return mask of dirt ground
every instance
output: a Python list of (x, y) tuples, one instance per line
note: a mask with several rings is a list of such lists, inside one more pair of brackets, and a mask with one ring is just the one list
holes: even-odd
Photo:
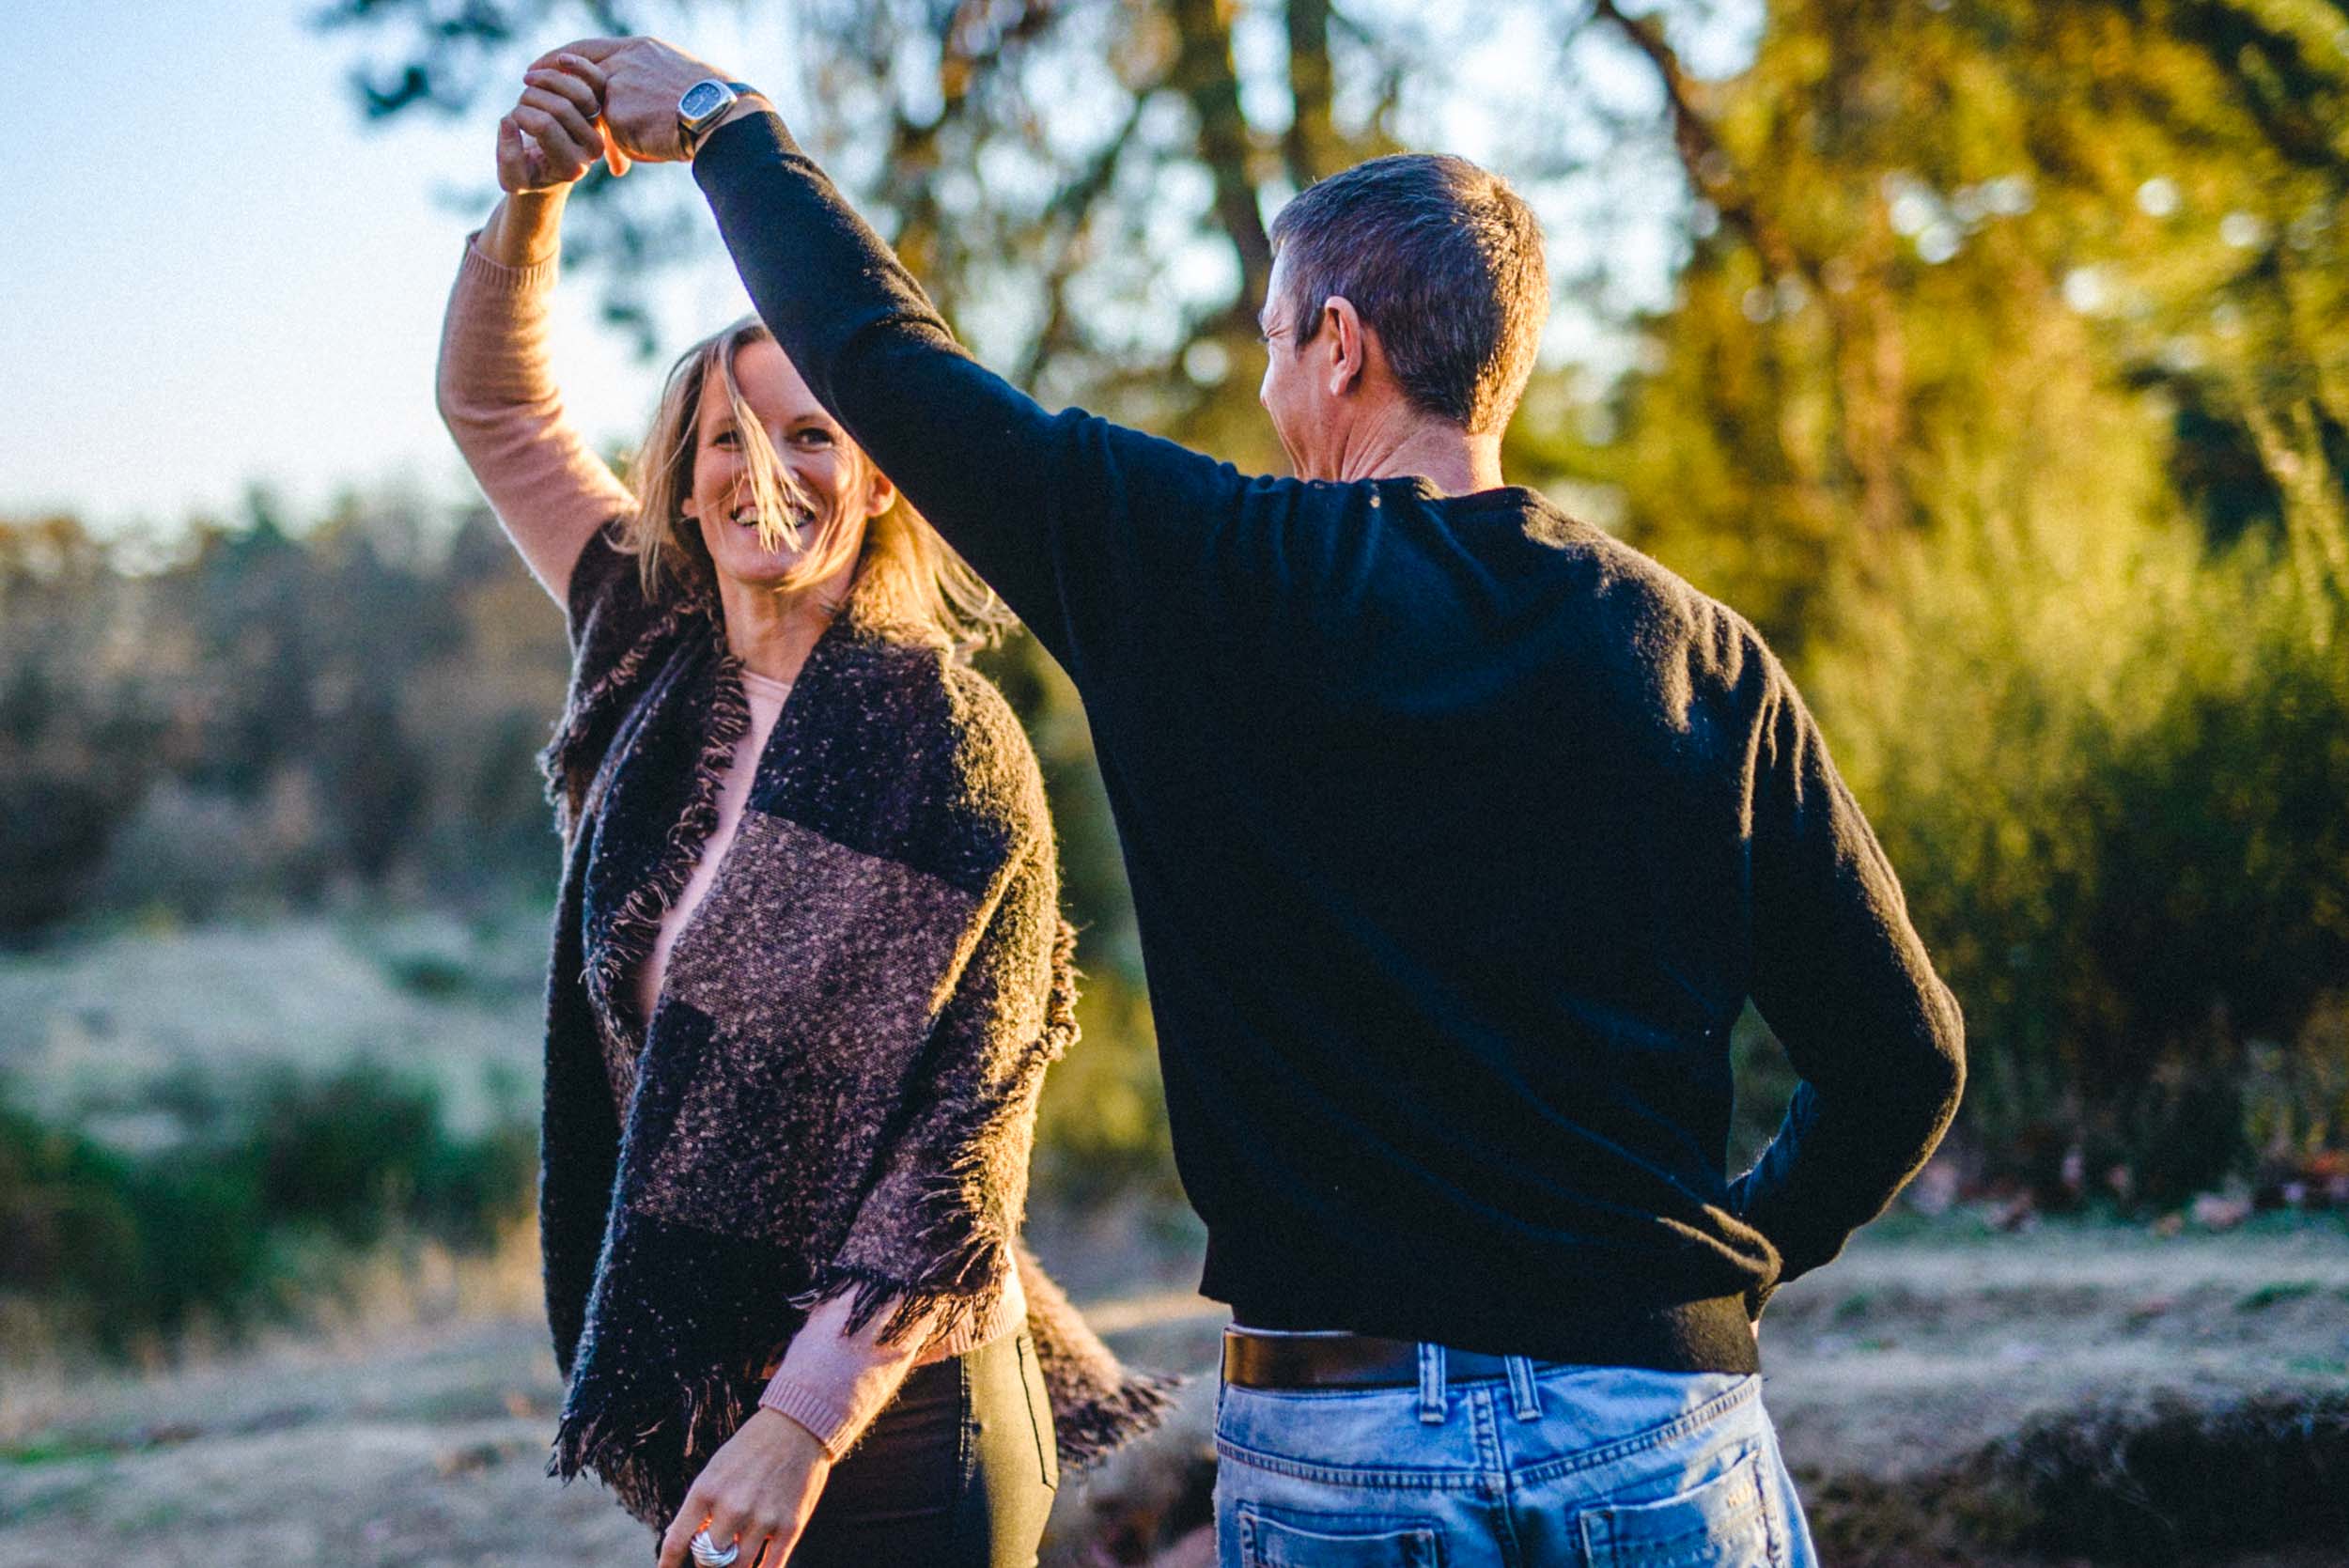
[[(298, 1562), (439, 1568), (476, 1564), (616, 1564), (649, 1560), (647, 1537), (588, 1483), (562, 1488), (540, 1473), (558, 1388), (540, 1326), (529, 1320), (456, 1318), (396, 1330), (275, 1345), (152, 1376), (14, 1374), (0, 1394), (0, 1568), (118, 1561), (170, 1568)], [(2349, 1225), (2309, 1223), (2165, 1238), (2119, 1227), (2053, 1227), (2010, 1238), (1942, 1222), (1917, 1235), (1864, 1235), (1841, 1263), (1781, 1292), (1764, 1322), (1766, 1394), (1832, 1564), (2085, 1563), (2152, 1559), (2001, 1556), (1921, 1542), (1914, 1528), (1873, 1525), (1866, 1510), (1890, 1498), (1931, 1497), (1937, 1479), (2031, 1424), (2099, 1405), (2140, 1405), (2166, 1396), (2212, 1407), (2263, 1394), (2334, 1401), (2349, 1391)], [(1171, 1428), (1065, 1492), (1046, 1555), (1057, 1564), (1158, 1559), (1199, 1564), (1213, 1347), (1221, 1313), (1183, 1290), (1159, 1287), (1100, 1302), (1096, 1317), (1131, 1360), (1200, 1373)], [(2349, 1562), (2349, 1547), (2303, 1543), (2287, 1554), (2225, 1559), (2240, 1568)]]

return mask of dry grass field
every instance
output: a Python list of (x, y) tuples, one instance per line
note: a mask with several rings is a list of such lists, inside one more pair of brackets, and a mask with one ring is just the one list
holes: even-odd
[[(2349, 1233), (2313, 1226), (2162, 1238), (2122, 1228), (2049, 1226), (2021, 1236), (1985, 1236), (1954, 1220), (1920, 1234), (1864, 1236), (1837, 1266), (1781, 1293), (1764, 1326), (1768, 1396), (1829, 1563), (1868, 1565), (2206, 1562), (2299, 1568), (2349, 1560), (2336, 1529), (2349, 1444)], [(146, 1375), (37, 1373), (16, 1378), (0, 1404), (0, 1568), (62, 1568), (82, 1554), (167, 1568), (330, 1561), (375, 1568), (645, 1561), (643, 1534), (586, 1483), (563, 1489), (540, 1473), (558, 1386), (537, 1322), (482, 1310), (498, 1293), (447, 1282), (356, 1325)], [(1133, 1359), (1202, 1373), (1171, 1428), (1066, 1491), (1047, 1556), (1055, 1563), (1200, 1560), (1216, 1310), (1177, 1289), (1158, 1288), (1102, 1303), (1096, 1312)]]
[[(2341, 1216), (2263, 1217), (2225, 1233), (2065, 1221), (2005, 1235), (1963, 1208), (1933, 1220), (1900, 1214), (1863, 1234), (1841, 1262), (1780, 1294), (1763, 1325), (1768, 1395), (1828, 1562), (1845, 1568), (2212, 1563), (2284, 1568), (2349, 1563), (2349, 1226)], [(0, 1568), (119, 1560), (157, 1568), (333, 1562), (361, 1568), (647, 1561), (644, 1534), (588, 1483), (562, 1489), (541, 1473), (559, 1389), (538, 1319), (535, 1244), (525, 1227), (470, 1259), (412, 1234), (319, 1266), (318, 1298), (236, 1344), (194, 1342), (142, 1369), (82, 1361), (0, 1311)], [(513, 1112), (535, 1080), (541, 932), (536, 916), (467, 925), (443, 917), (132, 932), (0, 962), (0, 1070), (29, 1104), (129, 1150), (175, 1137), (173, 1081), (194, 1070), (231, 1079), (273, 1064), (319, 1073), (364, 1056), (432, 1077), (459, 1126)], [(1213, 1470), (1208, 1431), (1219, 1310), (1190, 1294), (1199, 1238), (1189, 1215), (1141, 1205), (1075, 1220), (1041, 1214), (1031, 1228), (1040, 1250), (1131, 1360), (1198, 1374), (1170, 1428), (1066, 1490), (1046, 1554), (1051, 1568), (1152, 1561), (1199, 1568)]]

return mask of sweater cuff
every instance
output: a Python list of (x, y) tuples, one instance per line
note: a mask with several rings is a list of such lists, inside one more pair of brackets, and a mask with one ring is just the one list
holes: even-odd
[(559, 254), (526, 267), (510, 267), (489, 256), (479, 246), (480, 228), (467, 235), (465, 255), (460, 267), (460, 280), (476, 287), (505, 294), (532, 295), (550, 293), (556, 284), (560, 268)]
[(759, 1398), (758, 1406), (777, 1411), (805, 1428), (823, 1448), (828, 1458), (837, 1461), (842, 1455), (855, 1414), (787, 1373), (779, 1371)]
[(757, 162), (762, 151), (770, 158), (807, 157), (791, 135), (779, 113), (770, 112), (743, 116), (720, 127), (702, 143), (690, 165), (697, 183), (708, 193), (711, 178), (719, 178), (732, 166), (746, 160)]

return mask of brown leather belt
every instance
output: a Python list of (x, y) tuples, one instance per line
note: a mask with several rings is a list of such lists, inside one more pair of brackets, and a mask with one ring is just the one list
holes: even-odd
[[(1222, 1379), (1229, 1385), (1256, 1389), (1361, 1388), (1417, 1387), (1420, 1381), (1419, 1343), (1348, 1333), (1299, 1335), (1256, 1333), (1241, 1328), (1227, 1328), (1222, 1339)], [(1500, 1356), (1446, 1348), (1444, 1359), (1447, 1381), (1506, 1377), (1507, 1358)], [(1532, 1363), (1537, 1373), (1552, 1364), (1538, 1360)]]

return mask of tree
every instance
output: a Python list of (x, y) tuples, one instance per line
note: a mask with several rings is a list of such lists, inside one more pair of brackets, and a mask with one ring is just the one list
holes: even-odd
[[(1405, 147), (1455, 146), (1476, 120), (1471, 147), (1536, 199), (1563, 241), (1555, 282), (1573, 327), (1598, 348), (1628, 301), (1657, 298), (1658, 264), (1682, 203), (1647, 67), (1581, 1), (1502, 0), (1459, 12), (1369, 0), (806, 0), (790, 9), (791, 39), (736, 68), (801, 80), (809, 108), (793, 128), (846, 185), (982, 357), (1048, 401), (1077, 401), (1258, 468), (1280, 463), (1252, 396), (1263, 365), (1253, 321), (1270, 263), (1267, 219), (1293, 191), (1361, 159)], [(686, 1), (661, 9), (544, 0), (335, 0), (322, 21), (381, 50), (353, 73), (364, 112), (389, 126), (424, 113), (460, 114), (507, 95), (523, 61), (564, 37), (659, 23), (681, 38), (739, 23), (745, 8)], [(569, 241), (571, 261), (601, 276), (610, 311), (654, 348), (646, 280), (708, 239), (708, 220), (682, 180), (608, 180), (597, 170), (582, 187)], [(1674, 21), (1705, 35), (1735, 35), (1721, 0), (1674, 0)], [(1530, 429), (1521, 444), (1535, 458), (1555, 444)], [(1610, 242), (1627, 227), (1643, 227), (1644, 245)]]
[(2046, 7), (2016, 0), (1957, 0), (1924, 8), (1869, 0), (1778, 0), (1749, 68), (1713, 84), (1690, 79), (1654, 23), (1598, 8), (1648, 53), (1670, 89), (1678, 152), (1706, 208), (1672, 307), (1650, 320), (1652, 371), (1626, 380), (1613, 472), (1630, 492), (1631, 535), (1750, 611), (1790, 648), (1825, 631), (1840, 589), (1879, 581), (1890, 539), (1959, 517), (2054, 507), (2073, 532), (2083, 506), (2139, 519), (2182, 496), (2221, 542), (2253, 519), (2294, 521), (2295, 571), (2349, 582), (2338, 527), (2349, 367), (2348, 259), (2337, 217), (2349, 179), (2349, 53), (2340, 7), (2310, 3), (2104, 3)]
[(1778, 0), (1750, 67), (1711, 84), (1687, 78), (1659, 29), (1610, 13), (1672, 80), (1679, 154), (1711, 207), (1641, 366), (1616, 393), (1623, 439), (1602, 456), (1624, 489), (1626, 533), (1752, 614), (1791, 653), (1908, 887), (1913, 910), (1967, 1005), (1977, 1052), (1972, 1121), (2000, 1149), (2083, 1147), (2137, 1167), (2170, 1199), (2242, 1157), (2205, 1108), (2237, 1094), (2255, 1041), (2295, 1043), (2349, 990), (2349, 529), (2343, 526), (2344, 175), (2349, 22), (2336, 5), (2099, 3), (2053, 7), (1976, 0), (1922, 8), (1867, 0)]

